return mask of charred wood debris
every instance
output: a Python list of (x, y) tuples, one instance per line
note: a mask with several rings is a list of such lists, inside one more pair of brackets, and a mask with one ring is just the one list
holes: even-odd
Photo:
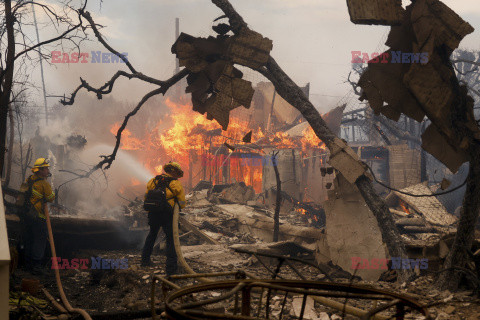
[[(157, 287), (154, 307), (159, 315), (165, 311), (165, 297), (170, 293), (184, 294), (182, 303), (173, 299), (168, 307), (181, 314), (192, 316), (199, 310), (205, 315), (230, 314), (237, 308), (240, 315), (241, 305), (235, 306), (235, 296), (220, 298), (241, 279), (255, 279), (255, 283), (269, 279), (264, 288), (251, 288), (251, 305), (247, 306), (251, 316), (263, 319), (268, 312), (272, 318), (296, 319), (302, 314), (305, 319), (342, 319), (342, 312), (335, 303), (342, 307), (347, 300), (346, 319), (364, 316), (359, 310), (374, 310), (385, 293), (375, 292), (375, 288), (397, 293), (400, 297), (388, 297), (384, 301), (415, 301), (417, 307), (406, 313), (423, 320), (426, 316), (439, 319), (467, 319), (463, 315), (478, 316), (476, 309), (466, 310), (478, 301), (473, 291), (448, 292), (434, 289), (434, 270), (439, 270), (453, 240), (454, 229), (448, 224), (435, 221), (439, 216), (424, 214), (419, 206), (401, 194), (390, 193), (387, 199), (407, 246), (410, 258), (429, 258), (429, 270), (416, 270), (419, 277), (410, 283), (396, 284), (396, 274), (389, 263), (389, 270), (382, 270), (378, 280), (366, 280), (354, 270), (344, 268), (322, 258), (329, 249), (324, 246), (327, 218), (323, 209), (310, 204), (303, 204), (289, 196), (285, 196), (283, 204), (289, 211), (281, 210), (280, 241), (273, 243), (273, 208), (263, 205), (265, 194), (255, 195), (252, 188), (242, 183), (212, 186), (210, 182), (202, 181), (187, 196), (188, 204), (180, 218), (180, 240), (184, 257), (193, 269), (218, 283), (218, 288), (204, 288), (187, 274), (166, 279), (162, 276), (164, 260), (163, 254), (153, 256), (154, 267), (141, 269), (138, 248), (144, 238), (137, 238), (131, 249), (120, 249), (119, 244), (104, 237), (113, 237), (108, 228), (121, 229), (122, 237), (149, 230), (142, 199), (136, 199), (123, 207), (124, 213), (119, 217), (104, 217), (105, 230), (98, 229), (97, 240), (104, 242), (105, 249), (99, 251), (98, 244), (87, 248), (78, 246), (74, 256), (128, 259), (128, 269), (97, 270), (67, 269), (61, 271), (66, 289), (75, 303), (91, 311), (92, 319), (131, 319), (151, 317), (151, 286)], [(52, 217), (58, 233), (81, 220), (87, 225), (98, 224), (102, 219), (85, 220), (64, 208)], [(41, 280), (45, 288), (51, 292), (55, 291), (53, 275), (45, 275)], [(37, 288), (25, 288), (22, 270), (17, 270), (17, 285), (36, 294)], [(182, 310), (185, 301), (204, 301), (200, 308)], [(333, 285), (314, 289), (308, 281), (321, 281)], [(195, 283), (200, 286), (196, 294), (180, 289)], [(153, 251), (158, 254), (165, 249), (161, 236)], [(377, 316), (382, 320), (395, 313), (394, 309)], [(320, 290), (319, 296), (302, 294), (310, 287), (311, 291)], [(363, 287), (357, 291), (351, 288), (357, 285), (370, 285), (371, 291)], [(59, 310), (47, 309), (43, 313), (56, 314)], [(422, 184), (412, 191), (425, 192)], [(69, 257), (73, 254), (67, 251), (63, 257)], [(294, 285), (284, 282), (295, 279)], [(76, 238), (81, 242), (88, 237)], [(330, 232), (343, 232), (332, 228)], [(480, 250), (480, 241), (475, 245)], [(24, 299), (31, 297), (27, 292)], [(289, 294), (282, 292), (288, 288)], [(270, 309), (266, 311), (267, 301)]]
[[(428, 185), (421, 182), (386, 191), (385, 201), (405, 246), (409, 259), (402, 259), (401, 263), (388, 256), (377, 221), (347, 174), (330, 167), (323, 167), (322, 175), (336, 175), (328, 187), (328, 200), (321, 204), (299, 200), (284, 191), (280, 192), (280, 208), (275, 207), (276, 189), (272, 188), (258, 195), (252, 187), (242, 182), (222, 185), (206, 181), (199, 182), (187, 196), (187, 206), (179, 217), (179, 238), (182, 249), (181, 258), (199, 274), (189, 272), (167, 278), (163, 276), (164, 255), (153, 256), (154, 267), (140, 267), (139, 248), (149, 227), (141, 198), (124, 205), (122, 214), (102, 218), (89, 217), (58, 205), (52, 206), (52, 219), (60, 254), (68, 260), (72, 257), (104, 257), (128, 260), (128, 268), (92, 269), (73, 268), (62, 262), (65, 288), (75, 303), (90, 311), (92, 319), (129, 319), (166, 317), (170, 319), (341, 319), (345, 318), (380, 319), (479, 319), (480, 234), (476, 231), (471, 249), (466, 247), (471, 261), (464, 269), (463, 291), (437, 290), (434, 282), (454, 241), (458, 218), (448, 212)], [(234, 63), (260, 68), (269, 59), (272, 41), (253, 31), (244, 28), (239, 36), (225, 36), (231, 26), (220, 24), (215, 27), (220, 36), (206, 39), (198, 38), (182, 33), (171, 49), (191, 72), (187, 80), (193, 99), (194, 109), (219, 122), (225, 130), (229, 122), (229, 112), (240, 105), (248, 105), (254, 94), (250, 83), (242, 79), (242, 73), (234, 67)], [(12, 267), (14, 278), (13, 284), (28, 293), (10, 298), (17, 302), (14, 314), (19, 320), (28, 309), (43, 319), (80, 319), (65, 312), (45, 290), (41, 296), (39, 283), (28, 279), (23, 270), (16, 270), (15, 255), (13, 251)], [(349, 13), (353, 23), (398, 26), (404, 23), (405, 11), (398, 0), (380, 1), (348, 0)], [(408, 10), (435, 10), (449, 25), (438, 38), (457, 40), (447, 45), (454, 50), (465, 35), (473, 31), (470, 26), (447, 7), (435, 0), (415, 1)], [(429, 110), (424, 111), (405, 86), (400, 88), (410, 98), (408, 106), (396, 104), (402, 92), (389, 86), (385, 90), (388, 107), (378, 98), (371, 105), (374, 111), (395, 120), (403, 113), (417, 120), (422, 120)], [(424, 148), (454, 171), (468, 159), (463, 141), (449, 151), (432, 149), (435, 144), (449, 145), (433, 123), (423, 138)], [(379, 95), (375, 81), (387, 85), (379, 66), (373, 66), (363, 76), (359, 85), (364, 86), (364, 100)], [(199, 64), (196, 47), (213, 48), (232, 57), (232, 61)], [(426, 71), (415, 65), (412, 70), (397, 70), (398, 79), (410, 71), (411, 85), (419, 97), (434, 93), (421, 91)], [(417, 276), (409, 282), (397, 283), (397, 270), (411, 267)], [(279, 241), (273, 243), (274, 215), (276, 208), (280, 211)], [(41, 276), (43, 287), (52, 292), (55, 286), (53, 275)], [(6, 216), (10, 231), (19, 227), (19, 221), (13, 213)], [(85, 144), (85, 137), (75, 135), (67, 143), (80, 147)], [(213, 73), (217, 90), (212, 94), (204, 85)], [(166, 250), (160, 236), (154, 249), (157, 254)], [(345, 143), (337, 138), (337, 146), (343, 151)], [(232, 97), (227, 89), (233, 86), (238, 88)], [(419, 261), (428, 261), (428, 268), (423, 268)], [(82, 225), (90, 230), (88, 235), (83, 232)], [(435, 105), (435, 99), (426, 99), (428, 103)], [(436, 73), (431, 64), (427, 72)], [(474, 102), (464, 96), (468, 106)], [(225, 1), (213, 0), (219, 6)], [(398, 36), (393, 32), (389, 41)], [(447, 188), (445, 181), (439, 189)], [(475, 120), (468, 113), (470, 123)]]

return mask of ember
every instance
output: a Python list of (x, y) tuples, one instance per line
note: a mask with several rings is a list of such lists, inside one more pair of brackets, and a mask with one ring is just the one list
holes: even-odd
[(407, 207), (404, 203), (404, 202), (400, 200), (399, 203), (399, 204), (405, 213), (406, 212), (407, 214), (411, 214), (410, 210)]

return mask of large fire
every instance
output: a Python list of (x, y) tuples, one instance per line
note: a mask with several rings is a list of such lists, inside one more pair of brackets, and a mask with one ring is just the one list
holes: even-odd
[[(325, 149), (325, 145), (318, 139), (310, 126), (305, 129), (301, 138), (292, 138), (286, 132), (264, 133), (260, 129), (250, 128), (247, 123), (231, 116), (228, 130), (222, 131), (220, 125), (215, 121), (208, 120), (206, 116), (192, 110), (191, 103), (176, 103), (167, 98), (164, 103), (170, 110), (168, 117), (158, 121), (154, 128), (140, 138), (126, 128), (122, 134), (121, 149), (133, 151), (146, 167), (153, 175), (162, 173), (162, 165), (171, 160), (178, 162), (184, 170), (185, 175), (183, 179), (184, 183), (193, 186), (200, 180), (210, 180), (215, 184), (241, 181), (253, 187), (258, 194), (262, 191), (262, 165), (245, 165), (238, 158), (228, 157), (228, 153), (225, 148), (217, 155), (224, 143), (245, 145), (241, 140), (248, 131), (253, 130), (252, 143), (273, 146), (279, 149), (294, 148), (301, 148), (305, 150), (309, 148), (320, 148)], [(115, 136), (120, 126), (120, 123), (116, 123), (109, 129)], [(234, 151), (239, 153), (239, 148)], [(246, 152), (242, 148), (240, 152)]]

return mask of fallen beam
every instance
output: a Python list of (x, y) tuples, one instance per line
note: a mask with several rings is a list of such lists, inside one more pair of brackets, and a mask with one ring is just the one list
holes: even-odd
[(430, 227), (412, 226), (402, 226), (403, 230), (404, 228), (405, 233), (435, 233), (437, 232), (435, 228)]
[(218, 245), (219, 243), (201, 231), (187, 220), (183, 217), (179, 216), (179, 221), (182, 226), (183, 227), (189, 231), (193, 232), (196, 235), (205, 241), (210, 244)]

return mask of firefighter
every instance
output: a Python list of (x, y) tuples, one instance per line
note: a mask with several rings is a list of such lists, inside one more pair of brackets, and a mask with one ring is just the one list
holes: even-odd
[(174, 162), (170, 162), (163, 167), (165, 173), (150, 180), (147, 185), (147, 192), (145, 196), (146, 202), (150, 191), (154, 190), (158, 187), (164, 187), (166, 204), (162, 209), (148, 209), (148, 218), (150, 230), (145, 242), (142, 253), (141, 266), (152, 266), (150, 258), (159, 229), (161, 226), (166, 237), (166, 272), (167, 276), (174, 275), (177, 271), (177, 256), (175, 250), (173, 236), (173, 208), (176, 201), (180, 208), (184, 208), (186, 203), (184, 190), (178, 179), (183, 177), (183, 171), (178, 163)]
[(24, 215), (25, 231), (24, 237), (25, 245), (25, 259), (27, 270), (29, 270), (34, 274), (38, 275), (43, 273), (42, 266), (48, 235), (44, 205), (47, 202), (53, 202), (55, 195), (46, 179), (51, 175), (49, 169), (50, 165), (48, 159), (44, 158), (37, 158), (32, 169), (33, 174), (28, 177), (25, 183), (32, 186), (27, 211)]

